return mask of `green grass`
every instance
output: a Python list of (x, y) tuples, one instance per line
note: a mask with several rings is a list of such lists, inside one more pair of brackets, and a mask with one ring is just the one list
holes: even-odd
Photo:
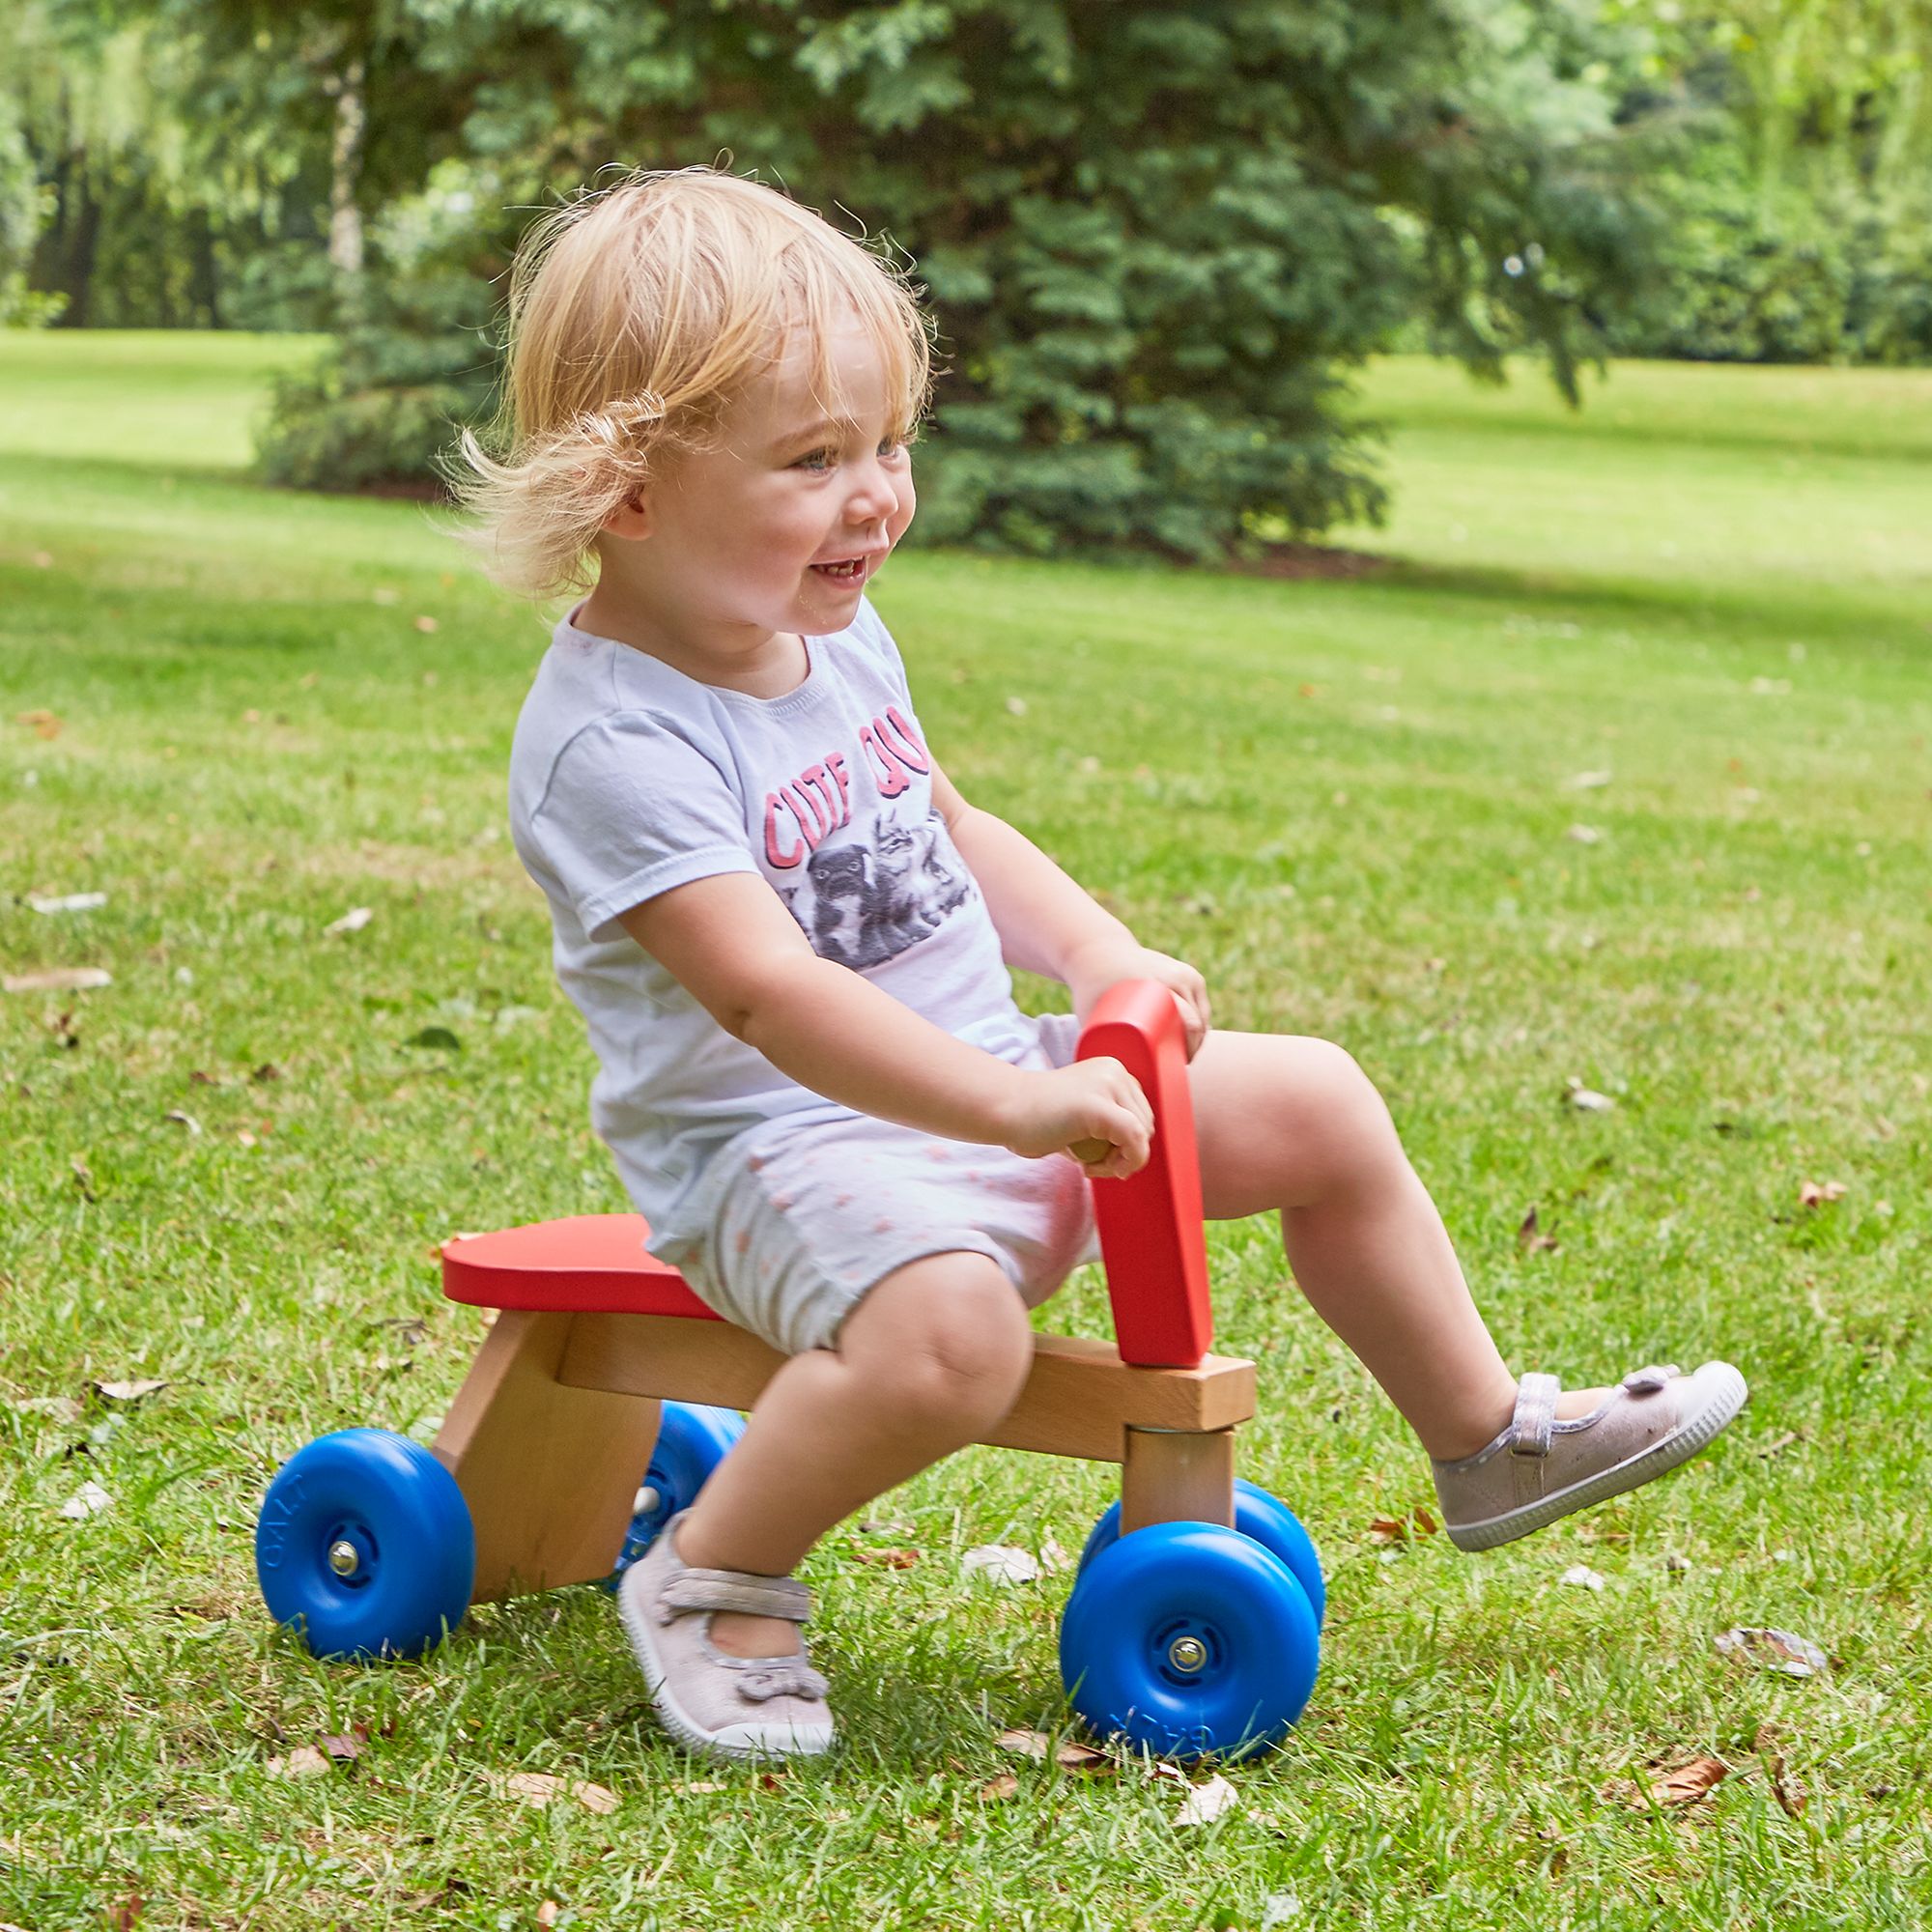
[[(1066, 1578), (998, 1591), (957, 1574), (975, 1543), (1078, 1544), (1110, 1492), (1104, 1469), (979, 1449), (908, 1485), (810, 1560), (846, 1747), (770, 1780), (690, 1765), (654, 1729), (607, 1597), (586, 1588), (483, 1608), (430, 1661), (365, 1670), (318, 1665), (266, 1622), (251, 1578), (253, 1511), (275, 1464), (315, 1435), (362, 1422), (427, 1435), (479, 1341), (478, 1317), (440, 1300), (431, 1245), (451, 1231), (624, 1206), (585, 1122), (586, 1046), (551, 982), (545, 914), (501, 832), (507, 738), (545, 629), (479, 585), (415, 507), (258, 493), (237, 471), (263, 380), (304, 343), (0, 336), (0, 950), (7, 967), (105, 966), (106, 990), (0, 998), (0, 1918), (32, 1928), (182, 1927), (526, 1927), (551, 1898), (563, 1925), (1257, 1927), (1879, 1926), (1921, 1923), (1928, 1902), (1928, 1095), (1932, 376), (1622, 367), (1574, 418), (1530, 380), (1490, 394), (1419, 361), (1376, 370), (1365, 405), (1393, 423), (1394, 525), (1347, 538), (1396, 559), (1366, 579), (1307, 583), (908, 554), (881, 585), (935, 748), (967, 793), (1030, 831), (1154, 944), (1200, 964), (1227, 1027), (1315, 1032), (1345, 1041), (1381, 1084), (1510, 1359), (1582, 1379), (1722, 1353), (1747, 1369), (1753, 1406), (1716, 1449), (1666, 1483), (1482, 1560), (1433, 1538), (1384, 1553), (1367, 1525), (1429, 1498), (1426, 1465), (1384, 1402), (1294, 1294), (1266, 1220), (1210, 1230), (1221, 1343), (1262, 1364), (1242, 1466), (1310, 1522), (1333, 1582), (1323, 1674), (1304, 1721), (1208, 1831), (1174, 1831), (1177, 1788), (1130, 1774), (1089, 1781), (1001, 1756), (999, 1727), (1059, 1721), (1054, 1639)], [(1822, 1681), (1747, 1674), (1711, 1645), (1739, 1623), (1797, 1629), (1835, 1657)], [(1627, 1809), (1615, 1782), (1705, 1752), (1735, 1774), (1688, 1811)], [(522, 1770), (593, 1779), (619, 1794), (612, 1814), (516, 1805), (492, 1781)], [(371, 1736), (355, 1767), (291, 1783), (270, 1761), (359, 1722)], [(1106, 1333), (1103, 1291), (1090, 1270), (1046, 1311), (1053, 1327)], [(91, 1378), (165, 1378), (134, 1409), (88, 1403)], [(1759, 1740), (1810, 1793), (1802, 1818), (1777, 1805)], [(91, 891), (103, 909), (43, 916), (23, 895)], [(856, 1560), (876, 1539), (920, 1547), (905, 1573)], [(1560, 1104), (1573, 1076), (1617, 1098), (1603, 1116)], [(114, 1499), (85, 1522), (59, 1512), (87, 1479)], [(1515, 1232), (1532, 1204), (1557, 1251), (1520, 1253)], [(456, 1052), (407, 1044), (430, 1024), (457, 1034)], [(1842, 1182), (1841, 1200), (1801, 1208), (1804, 1181)]]

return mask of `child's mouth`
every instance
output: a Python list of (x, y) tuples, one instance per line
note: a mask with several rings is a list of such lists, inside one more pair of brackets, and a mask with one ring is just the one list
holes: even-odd
[(866, 575), (869, 559), (864, 556), (827, 564), (815, 564), (810, 567), (814, 572), (837, 583), (851, 584), (861, 582)]

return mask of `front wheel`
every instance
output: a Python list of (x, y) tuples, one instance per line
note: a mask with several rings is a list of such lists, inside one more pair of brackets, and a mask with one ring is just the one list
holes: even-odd
[(258, 1580), (270, 1614), (298, 1632), (312, 1652), (325, 1659), (414, 1656), (459, 1626), (468, 1608), (474, 1578), (475, 1542), (469, 1509), (453, 1476), (425, 1447), (398, 1434), (362, 1427), (334, 1433), (306, 1445), (280, 1469), (265, 1496), (254, 1538)]
[(1301, 1713), (1317, 1680), (1320, 1631), (1306, 1593), (1281, 1559), (1253, 1539), (1221, 1525), (1170, 1521), (1144, 1528), (1099, 1552), (1080, 1575), (1063, 1619), (1060, 1647), (1063, 1679), (1074, 1709), (1094, 1732), (1161, 1755), (1192, 1760), (1209, 1755), (1242, 1758), (1280, 1740)]

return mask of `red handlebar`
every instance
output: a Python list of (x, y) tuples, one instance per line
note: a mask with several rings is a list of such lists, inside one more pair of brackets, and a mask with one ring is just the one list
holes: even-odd
[(1182, 1023), (1174, 994), (1154, 980), (1117, 983), (1101, 997), (1080, 1037), (1076, 1058), (1113, 1057), (1132, 1072), (1151, 1105), (1156, 1124), (1149, 1163), (1131, 1178), (1094, 1181), (1094, 1208), (1122, 1359), (1136, 1366), (1195, 1367), (1212, 1347), (1212, 1321), (1200, 1180)]

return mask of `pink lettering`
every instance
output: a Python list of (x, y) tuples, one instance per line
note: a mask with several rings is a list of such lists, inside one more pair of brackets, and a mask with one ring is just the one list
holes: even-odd
[(875, 777), (881, 798), (894, 798), (907, 790), (912, 781), (912, 773), (891, 746), (868, 724), (861, 726), (860, 737), (862, 743), (876, 760)]
[(815, 850), (832, 826), (813, 793), (789, 786), (781, 787), (782, 796), (791, 806), (808, 843)]
[(929, 753), (918, 734), (895, 706), (889, 706), (885, 720), (876, 721), (882, 735), (886, 721), (890, 720), (907, 748), (903, 754), (906, 760), (919, 772), (925, 773), (930, 771)]
[(792, 868), (801, 864), (806, 856), (808, 847), (803, 840), (794, 843), (788, 851), (781, 851), (778, 840), (778, 815), (781, 800), (778, 793), (767, 794), (764, 818), (766, 854), (769, 863), (777, 869)]
[(850, 822), (849, 781), (845, 768), (846, 761), (843, 753), (836, 752), (829, 754), (825, 762), (827, 769), (836, 780), (841, 806), (841, 823)]

